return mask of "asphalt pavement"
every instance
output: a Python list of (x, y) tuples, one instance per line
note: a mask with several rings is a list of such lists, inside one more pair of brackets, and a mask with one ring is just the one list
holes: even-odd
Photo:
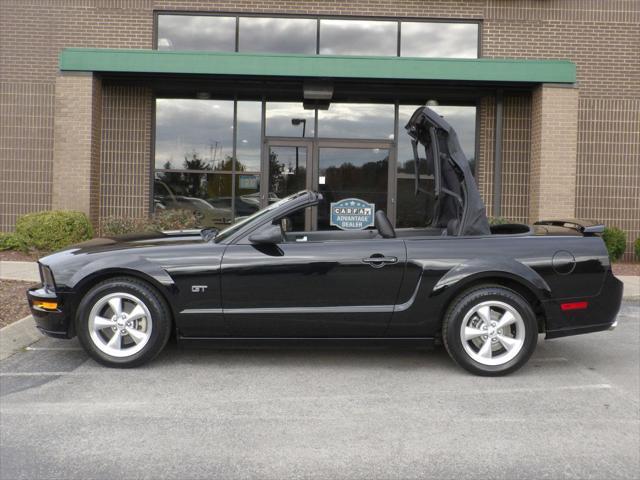
[(0, 479), (257, 478), (355, 478), (359, 479), (464, 478), (588, 478), (601, 479), (638, 478), (640, 467), (640, 303), (626, 301), (621, 312), (619, 327), (614, 331), (539, 342), (535, 355), (521, 371), (503, 378), (483, 378), (470, 375), (453, 364), (441, 347), (430, 351), (375, 349), (183, 349), (172, 345), (152, 364), (133, 370), (111, 370), (89, 360), (76, 342), (45, 338), (0, 363)]

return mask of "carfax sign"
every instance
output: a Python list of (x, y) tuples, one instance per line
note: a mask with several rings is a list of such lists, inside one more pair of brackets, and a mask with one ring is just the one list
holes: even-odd
[(375, 205), (356, 198), (349, 198), (340, 201), (331, 203), (330, 208), (330, 225), (335, 226), (343, 230), (361, 230), (374, 225), (374, 221)]

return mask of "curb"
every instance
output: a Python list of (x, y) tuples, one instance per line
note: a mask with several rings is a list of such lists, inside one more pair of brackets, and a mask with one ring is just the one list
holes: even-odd
[(4, 360), (28, 346), (45, 337), (36, 329), (34, 318), (30, 315), (22, 319), (0, 329), (0, 360)]

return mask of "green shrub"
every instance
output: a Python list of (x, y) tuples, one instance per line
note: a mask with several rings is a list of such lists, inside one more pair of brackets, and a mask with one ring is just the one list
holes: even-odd
[(19, 218), (16, 224), (16, 238), (28, 249), (34, 249), (42, 251), (54, 251), (92, 238), (93, 232), (91, 225), (84, 213), (72, 211), (46, 211), (27, 214)]
[(25, 246), (19, 239), (16, 234), (10, 233), (0, 233), (0, 251), (7, 250), (26, 250)]
[(487, 218), (490, 225), (500, 225), (514, 223), (509, 219), (508, 218), (499, 216), (495, 217), (492, 216)]
[(637, 260), (640, 260), (640, 237), (638, 238), (637, 238), (634, 244), (634, 253)]
[(611, 261), (616, 261), (621, 258), (625, 251), (626, 247), (626, 235), (624, 231), (615, 227), (606, 227), (602, 236), (605, 243)]
[(198, 228), (199, 224), (199, 220), (193, 212), (187, 210), (175, 209), (161, 210), (157, 212), (149, 218), (140, 218), (134, 219), (114, 216), (105, 218), (101, 223), (100, 228), (102, 235), (107, 236), (113, 236), (144, 232), (150, 232), (166, 230), (180, 230)]
[(181, 230), (198, 228), (200, 225), (200, 221), (195, 213), (192, 211), (181, 209), (171, 209), (167, 210), (159, 210), (152, 216), (151, 223), (154, 230)]

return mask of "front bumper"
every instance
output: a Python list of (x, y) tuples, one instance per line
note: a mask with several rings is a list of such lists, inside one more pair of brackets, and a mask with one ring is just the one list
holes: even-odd
[[(73, 334), (71, 322), (67, 313), (63, 310), (64, 306), (64, 302), (63, 298), (55, 293), (45, 289), (41, 286), (37, 286), (27, 290), (27, 297), (32, 315), (36, 323), (36, 327), (46, 335), (57, 338), (72, 338)], [(38, 301), (57, 302), (57, 308), (54, 310), (39, 308), (33, 304)]]

